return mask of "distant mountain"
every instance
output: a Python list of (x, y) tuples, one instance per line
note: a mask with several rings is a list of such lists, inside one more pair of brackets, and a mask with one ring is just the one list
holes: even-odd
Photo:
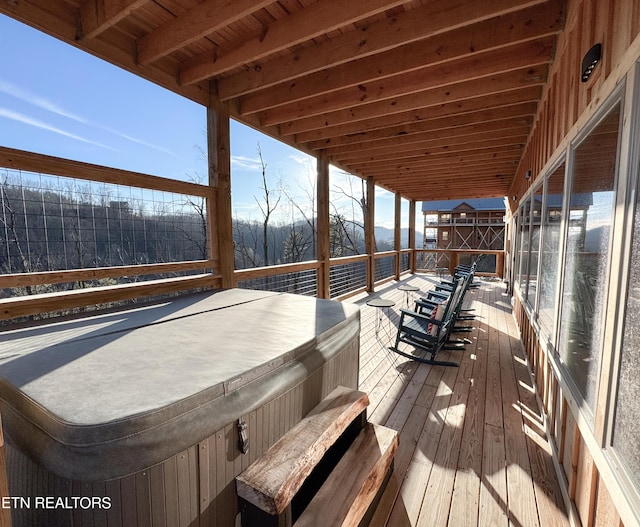
[[(375, 238), (379, 245), (383, 244), (385, 245), (389, 245), (391, 250), (393, 248), (394, 238), (394, 229), (390, 229), (385, 227), (379, 226), (374, 227)], [(401, 249), (408, 248), (407, 244), (409, 228), (405, 228), (401, 230)], [(380, 246), (378, 250), (381, 250)]]

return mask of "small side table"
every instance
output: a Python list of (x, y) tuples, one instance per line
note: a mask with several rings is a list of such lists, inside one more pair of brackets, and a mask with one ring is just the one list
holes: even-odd
[(410, 306), (410, 297), (412, 297), (412, 293), (414, 293), (420, 290), (418, 287), (406, 284), (399, 286), (398, 289), (404, 292), (404, 303), (407, 308), (411, 307)]
[(366, 305), (373, 307), (378, 309), (375, 326), (375, 334), (377, 338), (382, 324), (382, 319), (384, 314), (388, 314), (388, 309), (394, 306), (395, 302), (391, 300), (387, 299), (379, 298), (374, 298), (366, 302)]

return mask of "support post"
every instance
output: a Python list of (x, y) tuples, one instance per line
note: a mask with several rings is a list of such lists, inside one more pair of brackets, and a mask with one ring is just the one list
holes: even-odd
[(365, 235), (365, 246), (368, 257), (367, 276), (367, 292), (373, 292), (375, 280), (375, 257), (374, 259), (375, 249), (374, 216), (375, 212), (375, 186), (373, 177), (368, 177), (366, 181), (366, 204), (364, 213)]
[(410, 272), (415, 275), (416, 272), (416, 232), (415, 228), (416, 214), (416, 200), (410, 200), (409, 207), (409, 248), (412, 250), (410, 254)]
[(325, 150), (318, 151), (317, 162), (317, 224), (316, 222), (317, 236), (316, 240), (317, 248), (317, 260), (319, 261), (317, 293), (318, 297), (323, 298), (330, 298), (330, 232), (329, 209), (329, 164), (327, 154)]
[(212, 198), (210, 202), (215, 206), (208, 213), (208, 227), (210, 234), (210, 251), (212, 255), (217, 254), (219, 262), (219, 271), (223, 288), (230, 288), (235, 286), (234, 271), (234, 255), (231, 197), (230, 152), (230, 138), (229, 113), (227, 104), (220, 101), (212, 88), (207, 114), (207, 125), (209, 172), (209, 184), (212, 189)]
[[(0, 496), (2, 498), (11, 496), (9, 489), (8, 483), (7, 468), (5, 454), (5, 446), (1, 421), (0, 422)], [(11, 527), (12, 523), (11, 516), (11, 512), (10, 508), (1, 507), (0, 512), (0, 527)]]
[(401, 195), (397, 193), (395, 194), (394, 215), (394, 240), (395, 262), (395, 278), (397, 281), (400, 279), (401, 269), (400, 265), (401, 261), (400, 255), (401, 243)]

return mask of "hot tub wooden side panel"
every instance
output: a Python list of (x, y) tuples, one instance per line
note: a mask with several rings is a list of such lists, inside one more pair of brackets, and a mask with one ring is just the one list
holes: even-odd
[[(239, 435), (236, 421), (230, 423), (207, 438), (153, 467), (116, 480), (91, 482), (70, 481), (46, 471), (9, 444), (7, 453), (11, 495), (30, 497), (32, 501), (31, 508), (13, 509), (14, 527), (29, 526), (54, 525), (63, 527), (115, 525), (124, 527), (137, 526), (210, 526), (231, 527), (235, 525), (238, 510), (235, 488), (235, 478), (299, 421), (338, 385), (357, 389), (359, 362), (359, 339), (356, 338), (301, 382), (264, 405), (242, 417), (247, 424), (249, 451), (245, 454), (241, 453), (238, 446)], [(81, 507), (70, 509), (36, 509), (33, 505), (37, 496), (109, 498), (110, 509), (95, 508), (84, 511)]]

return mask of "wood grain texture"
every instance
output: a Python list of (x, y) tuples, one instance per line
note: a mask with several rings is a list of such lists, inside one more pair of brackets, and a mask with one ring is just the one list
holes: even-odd
[[(238, 495), (270, 514), (280, 514), (289, 504), (307, 477), (325, 453), (346, 428), (368, 406), (368, 399), (365, 393), (340, 387), (334, 390), (326, 399), (276, 443), (261, 457), (236, 479)], [(277, 424), (278, 418), (274, 415), (273, 423)]]
[(327, 525), (345, 527), (357, 527), (374, 499), (392, 463), (398, 444), (398, 434), (394, 430), (368, 423), (345, 454), (314, 498), (295, 523), (295, 527), (314, 527), (320, 525)]

